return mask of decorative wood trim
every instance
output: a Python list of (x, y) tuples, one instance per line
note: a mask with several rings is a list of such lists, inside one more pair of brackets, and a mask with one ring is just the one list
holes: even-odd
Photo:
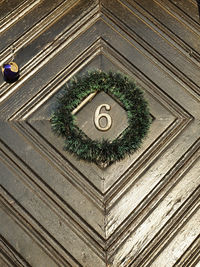
[[(63, 224), (70, 228), (74, 233), (87, 243), (87, 244), (96, 255), (104, 260), (105, 253), (103, 248), (104, 244), (104, 240), (99, 234), (95, 233), (95, 231), (91, 226), (86, 223), (83, 224), (83, 219), (74, 211), (59, 197), (51, 190), (41, 182), (39, 177), (21, 160), (5, 145), (2, 142), (1, 144), (4, 150), (1, 154), (1, 159), (8, 168), (17, 175), (17, 176), (24, 184), (28, 188), (33, 192), (37, 192), (37, 195), (46, 206), (51, 209), (54, 214), (59, 217)], [(52, 241), (54, 237), (50, 237), (50, 234), (47, 239)], [(39, 233), (45, 233), (43, 228), (41, 228)], [(63, 251), (60, 247), (59, 252), (63, 256)], [(58, 249), (58, 247), (55, 242), (54, 246)], [(2, 198), (2, 192), (0, 196)], [(34, 223), (35, 227), (37, 225)], [(44, 236), (47, 238), (47, 235)], [(47, 231), (48, 229), (44, 230)]]
[(200, 259), (199, 250), (200, 252), (200, 234), (192, 243), (183, 254), (177, 261), (174, 265), (174, 267), (183, 266), (195, 266), (199, 263)]
[(67, 266), (71, 266), (71, 264), (74, 264), (74, 266), (78, 266), (78, 264), (74, 258), (65, 250), (56, 242), (54, 238), (50, 236), (46, 230), (42, 228), (42, 227), (28, 212), (24, 210), (16, 200), (2, 187), (0, 189), (0, 196), (4, 211), (22, 227), (29, 235), (32, 239), (38, 243), (38, 244), (58, 265), (62, 263), (63, 265)]
[(42, 1), (40, 0), (31, 0), (33, 1), (28, 0), (23, 2), (10, 13), (4, 17), (0, 20), (0, 34), (6, 30), (10, 27), (20, 19), (24, 16), (26, 15)]
[(2, 258), (4, 262), (5, 262), (9, 265), (7, 266), (26, 267), (30, 267), (30, 266), (22, 256), (10, 245), (2, 235), (0, 235), (1, 247), (0, 258)]
[[(20, 87), (21, 83), (22, 84), (47, 63), (55, 54), (62, 50), (62, 48), (72, 42), (75, 37), (82, 31), (82, 27), (88, 27), (92, 23), (91, 19), (97, 12), (98, 8), (93, 8), (80, 19), (78, 24), (76, 21), (70, 29), (67, 28), (64, 32), (60, 33), (59, 37), (37, 54), (28, 62), (26, 62), (25, 66), (21, 67), (20, 76), (20, 80), (17, 84), (13, 85), (9, 85), (4, 82), (0, 88), (0, 102), (3, 102), (5, 100)], [(78, 0), (71, 0), (63, 3), (56, 9), (32, 28), (12, 45), (12, 46), (15, 51), (15, 53), (21, 49), (27, 44), (31, 42), (40, 35), (57, 20), (66, 14)], [(2, 60), (0, 64), (1, 65), (10, 60), (10, 48), (9, 48), (2, 53), (4, 54), (0, 54)], [(64, 12), (60, 11), (64, 9), (63, 8), (67, 11)], [(52, 17), (54, 18), (52, 21)]]

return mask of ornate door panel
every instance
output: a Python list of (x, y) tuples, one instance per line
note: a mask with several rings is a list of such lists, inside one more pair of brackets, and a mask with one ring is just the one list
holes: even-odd
[[(200, 257), (200, 211), (199, 207), (200, 181), (199, 143), (200, 123), (199, 89), (200, 81), (200, 30), (197, 1), (191, 0), (112, 0), (108, 1), (84, 0), (56, 0), (10, 1), (0, 0), (0, 65), (14, 60), (20, 66), (20, 77), (17, 82), (8, 84), (0, 76), (0, 172), (1, 192), (0, 227), (1, 243), (0, 266), (74, 266), (154, 266), (198, 266)], [(96, 164), (80, 160), (63, 150), (63, 138), (55, 136), (51, 129), (50, 119), (55, 108), (62, 85), (75, 75), (82, 75), (92, 69), (119, 71), (133, 78), (141, 87), (148, 102), (153, 120), (147, 137), (138, 151), (122, 160), (104, 168)], [(87, 119), (91, 114), (86, 112), (79, 120)]]

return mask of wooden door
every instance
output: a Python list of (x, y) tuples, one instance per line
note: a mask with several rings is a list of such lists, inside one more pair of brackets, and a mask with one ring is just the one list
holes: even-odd
[[(66, 0), (16, 0), (10, 1), (0, 0), (0, 65), (13, 60), (20, 66), (20, 78), (16, 83), (8, 84), (0, 76), (0, 170), (1, 192), (0, 227), (1, 243), (0, 266), (31, 266), (35, 267), (74, 266), (98, 267), (105, 266), (151, 266), (155, 267), (186, 266), (199, 266), (200, 252), (200, 211), (199, 207), (200, 181), (199, 147), (200, 119), (199, 93), (200, 77), (200, 30), (197, 2), (193, 0)], [(137, 152), (121, 161), (105, 168), (77, 159), (63, 149), (63, 139), (55, 136), (51, 130), (50, 117), (55, 108), (56, 99), (63, 84), (76, 74), (81, 75), (92, 69), (119, 71), (133, 78), (143, 89), (149, 103), (151, 115), (154, 119), (149, 133), (142, 146)]]

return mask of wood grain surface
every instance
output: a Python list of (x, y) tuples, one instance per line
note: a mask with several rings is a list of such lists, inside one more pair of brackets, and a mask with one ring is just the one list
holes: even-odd
[[(197, 1), (191, 0), (69, 0), (50, 0), (16, 1), (0, 1), (0, 66), (12, 60), (20, 66), (20, 78), (16, 83), (8, 84), (0, 77), (0, 219), (0, 266), (30, 266), (34, 267), (73, 266), (95, 267), (151, 266), (155, 267), (188, 266), (199, 266), (200, 256), (200, 161), (200, 24)], [(105, 168), (79, 160), (63, 150), (63, 139), (55, 136), (51, 130), (50, 118), (56, 106), (56, 98), (61, 92), (61, 86), (76, 74), (81, 75), (92, 69), (119, 71), (133, 78), (144, 91), (145, 98), (148, 100), (153, 121), (148, 135), (139, 151), (121, 161)], [(120, 110), (113, 114), (113, 120), (120, 124)], [(88, 111), (79, 120), (89, 120), (92, 115)]]

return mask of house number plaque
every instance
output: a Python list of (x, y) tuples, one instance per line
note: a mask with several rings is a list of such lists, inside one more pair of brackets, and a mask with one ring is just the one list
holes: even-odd
[[(103, 111), (101, 114), (101, 109), (104, 107), (107, 111), (111, 110), (111, 106), (108, 104), (102, 104), (98, 106), (95, 112), (94, 121), (95, 126), (98, 130), (103, 131), (107, 131), (111, 128), (112, 124), (112, 120), (111, 116), (107, 113), (103, 113)], [(101, 125), (101, 119), (102, 119), (105, 118), (106, 120), (106, 122), (104, 126)]]

